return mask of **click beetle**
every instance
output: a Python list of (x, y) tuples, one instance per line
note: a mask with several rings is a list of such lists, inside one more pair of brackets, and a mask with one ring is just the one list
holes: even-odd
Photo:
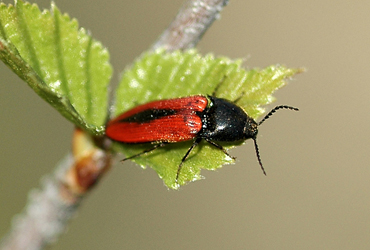
[(106, 136), (115, 141), (134, 144), (141, 143), (150, 143), (155, 144), (153, 147), (135, 155), (123, 159), (123, 161), (137, 157), (161, 147), (169, 143), (175, 143), (184, 141), (193, 140), (193, 143), (184, 156), (179, 164), (176, 177), (177, 183), (181, 168), (191, 152), (203, 139), (213, 146), (221, 150), (228, 156), (234, 159), (221, 145), (215, 142), (233, 142), (242, 141), (253, 138), (257, 158), (262, 171), (266, 175), (260, 156), (257, 141), (258, 126), (260, 125), (274, 113), (280, 109), (288, 109), (298, 111), (298, 109), (293, 107), (284, 105), (278, 106), (273, 109), (258, 123), (252, 118), (240, 107), (236, 103), (240, 98), (234, 102), (213, 96), (196, 95), (186, 97), (171, 99), (154, 101), (134, 107), (108, 122), (106, 129)]

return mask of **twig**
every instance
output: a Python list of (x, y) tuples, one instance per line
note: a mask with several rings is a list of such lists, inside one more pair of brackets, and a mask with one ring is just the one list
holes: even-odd
[(24, 211), (13, 220), (11, 231), (3, 240), (0, 249), (5, 250), (37, 250), (56, 240), (59, 235), (64, 232), (66, 224), (76, 211), (82, 199), (92, 188), (97, 181), (106, 171), (109, 167), (111, 158), (109, 153), (96, 147), (93, 141), (83, 132), (77, 129), (74, 135), (73, 148), (73, 154), (68, 154), (58, 165), (54, 173), (44, 177), (41, 183), (41, 189), (31, 191)]
[(153, 44), (152, 49), (163, 48), (169, 51), (180, 49), (184, 50), (185, 49), (193, 48), (199, 41), (215, 19), (219, 18), (219, 13), (228, 2), (228, 0), (190, 0), (185, 3), (179, 11), (179, 12), (168, 28), (164, 31), (157, 41)]
[[(40, 249), (42, 246), (56, 238), (56, 237), (64, 227), (65, 222), (70, 218), (78, 204), (79, 198), (77, 201), (68, 203), (63, 200), (60, 194), (60, 180), (66, 170), (66, 166), (70, 166), (73, 165), (73, 158), (71, 155), (67, 155), (57, 168), (56, 172), (49, 176), (47, 176), (43, 179), (40, 190), (35, 190), (30, 193), (27, 206), (23, 214), (19, 215), (13, 219), (13, 228), (11, 232), (3, 243), (2, 249)], [(48, 232), (47, 234), (39, 233), (40, 232)]]

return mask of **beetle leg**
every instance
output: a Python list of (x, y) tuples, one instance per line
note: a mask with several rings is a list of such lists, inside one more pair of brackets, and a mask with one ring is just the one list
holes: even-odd
[(232, 156), (222, 147), (222, 146), (208, 139), (205, 139), (206, 141), (215, 147), (223, 151), (226, 155), (234, 160), (237, 158)]
[(133, 155), (129, 157), (123, 159), (120, 161), (124, 161), (135, 158), (147, 153), (152, 151), (156, 149), (164, 146), (168, 144), (165, 143), (163, 142), (159, 144), (157, 144), (152, 148), (142, 151), (142, 152), (135, 155)]
[(214, 89), (213, 93), (212, 91), (212, 96), (216, 96), (218, 90), (222, 83), (225, 81), (226, 76), (225, 74), (221, 80)]
[(245, 94), (245, 92), (243, 91), (240, 96), (233, 101), (234, 104), (238, 104), (237, 103)]
[(182, 160), (178, 167), (176, 178), (176, 183), (178, 182), (178, 178), (180, 173), (181, 168), (184, 162), (185, 162), (189, 155), (192, 150), (201, 142), (202, 138), (196, 138), (196, 139), (192, 145), (188, 150), (187, 152), (182, 159)]

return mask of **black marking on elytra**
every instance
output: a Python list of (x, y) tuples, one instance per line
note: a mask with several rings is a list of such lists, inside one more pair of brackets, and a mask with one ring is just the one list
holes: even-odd
[(143, 123), (147, 123), (161, 118), (164, 117), (176, 114), (179, 111), (172, 109), (148, 109), (133, 115), (129, 117), (123, 119), (118, 122), (124, 122)]

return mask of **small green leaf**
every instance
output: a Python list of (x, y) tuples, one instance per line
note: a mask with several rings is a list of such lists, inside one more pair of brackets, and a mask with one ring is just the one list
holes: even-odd
[(107, 89), (112, 72), (110, 64), (108, 51), (98, 42), (92, 39), (83, 28), (79, 29), (77, 21), (60, 12), (53, 3), (50, 11), (46, 10), (41, 12), (37, 5), (26, 3), (19, 0), (13, 5), (0, 4), (0, 59), (7, 65), (20, 77), (24, 80), (43, 98), (56, 108), (60, 113), (80, 127), (88, 131), (92, 134), (98, 135), (104, 133), (104, 124), (107, 113), (108, 94)]
[[(114, 114), (115, 116), (137, 105), (154, 100), (172, 98), (199, 94), (208, 95), (212, 94), (216, 86), (220, 84), (216, 96), (231, 100), (242, 97), (238, 103), (252, 118), (256, 119), (265, 111), (259, 106), (273, 102), (272, 92), (286, 84), (285, 79), (297, 73), (299, 69), (289, 69), (282, 66), (271, 66), (261, 70), (257, 69), (247, 71), (240, 67), (242, 60), (233, 61), (224, 57), (215, 58), (212, 54), (201, 56), (194, 50), (184, 52), (176, 51), (172, 53), (167, 53), (162, 50), (158, 50), (153, 53), (146, 53), (130, 68), (126, 70), (116, 92), (115, 109)], [(186, 142), (171, 144), (133, 160), (144, 167), (148, 165), (154, 169), (167, 186), (174, 189), (178, 188), (175, 179), (178, 167), (182, 158), (193, 142)], [(201, 179), (200, 172), (201, 168), (212, 170), (219, 168), (224, 164), (234, 162), (221, 151), (211, 146), (207, 143), (200, 143), (193, 151), (182, 167), (178, 182), (181, 186), (190, 181)], [(127, 145), (115, 142), (114, 149), (129, 155), (140, 153), (146, 149), (151, 148), (151, 145)], [(242, 143), (221, 144), (229, 149)]]

